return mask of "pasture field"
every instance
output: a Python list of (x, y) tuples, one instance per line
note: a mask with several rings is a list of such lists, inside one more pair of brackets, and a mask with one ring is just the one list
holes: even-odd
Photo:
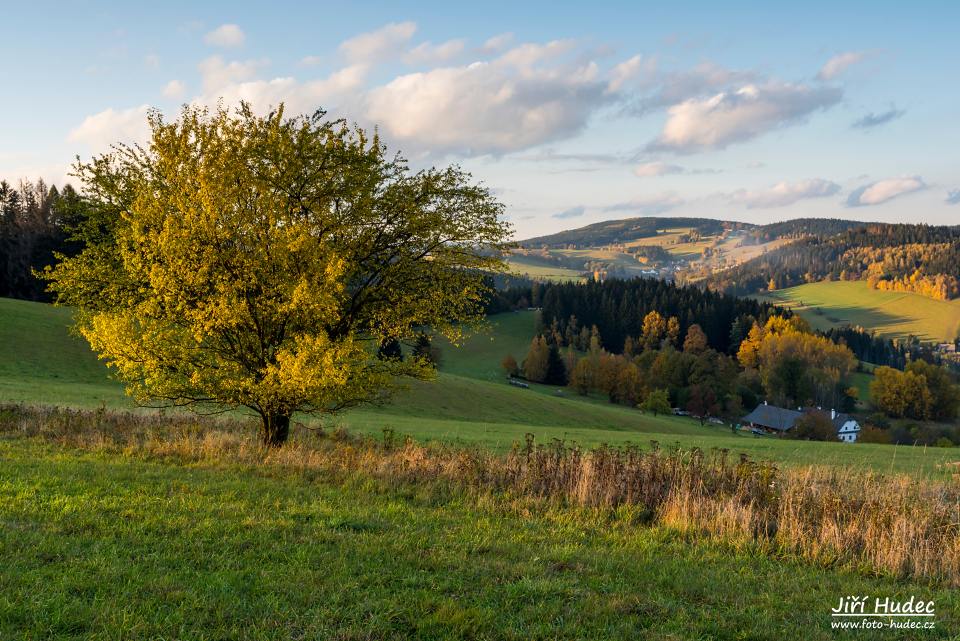
[[(748, 544), (727, 543), (661, 526), (636, 526), (629, 511), (593, 510), (464, 495), (435, 484), (390, 483), (360, 473), (341, 477), (264, 462), (257, 464), (78, 449), (26, 437), (3, 435), (0, 441), (0, 519), (9, 535), (0, 538), (0, 639), (102, 640), (128, 638), (231, 639), (396, 638), (447, 639), (637, 639), (808, 639), (865, 638), (831, 630), (829, 612), (841, 594), (869, 594), (904, 599), (916, 594), (936, 601), (937, 629), (922, 632), (924, 639), (948, 639), (957, 631), (958, 593), (945, 587), (868, 575), (809, 562), (771, 556)], [(883, 639), (917, 639), (917, 631), (883, 631)]]
[[(535, 312), (520, 312), (491, 316), (486, 327), (455, 347), (439, 339), (443, 363), (436, 382), (412, 382), (386, 405), (356, 409), (333, 418), (301, 420), (308, 425), (319, 423), (379, 436), (385, 427), (417, 439), (482, 446), (505, 451), (532, 433), (539, 444), (558, 439), (590, 447), (601, 444), (649, 446), (652, 440), (663, 446), (720, 448), (787, 465), (818, 464), (846, 467), (851, 464), (883, 473), (900, 472), (922, 477), (943, 478), (948, 474), (943, 464), (960, 460), (956, 449), (803, 442), (732, 433), (729, 427), (701, 424), (691, 418), (647, 415), (630, 408), (609, 404), (605, 399), (581, 397), (569, 391), (533, 384), (528, 390), (508, 385), (498, 363), (508, 352), (521, 362), (535, 330)], [(83, 407), (133, 408), (133, 404), (82, 340), (67, 333), (70, 311), (36, 303), (0, 299), (0, 401)]]
[(880, 335), (892, 338), (902, 338), (912, 335), (926, 341), (953, 341), (960, 332), (960, 300), (940, 301), (909, 292), (893, 292), (870, 289), (865, 281), (825, 281), (797, 286), (764, 294), (762, 298), (794, 309), (810, 322), (814, 328), (823, 330), (848, 324), (876, 330)]
[[(760, 244), (738, 246), (742, 239), (740, 235), (733, 235), (718, 243), (720, 236), (704, 236), (697, 240), (682, 242), (682, 237), (696, 230), (692, 228), (671, 228), (659, 230), (656, 236), (640, 238), (623, 243), (622, 247), (656, 246), (663, 247), (674, 260), (686, 261), (694, 267), (707, 266), (715, 270), (722, 269), (739, 264), (792, 241), (791, 239), (779, 239)], [(628, 274), (638, 274), (644, 269), (663, 267), (655, 262), (648, 264), (640, 263), (634, 255), (619, 250), (620, 244), (576, 249), (549, 249), (551, 254), (584, 263), (594, 261), (612, 265), (623, 270)], [(515, 272), (555, 281), (570, 280), (571, 272), (575, 274), (575, 270), (567, 270), (551, 265), (535, 256), (514, 254), (509, 261)], [(718, 250), (711, 258), (704, 258), (704, 251), (712, 247)]]
[(534, 279), (545, 280), (557, 282), (566, 282), (571, 281), (580, 282), (585, 279), (578, 271), (551, 264), (545, 261), (537, 261), (535, 257), (513, 254), (507, 260), (511, 272), (517, 275), (524, 276)]

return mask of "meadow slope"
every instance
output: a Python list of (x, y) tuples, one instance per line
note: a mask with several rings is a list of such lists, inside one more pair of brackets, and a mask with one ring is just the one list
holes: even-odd
[(767, 293), (761, 298), (795, 309), (816, 328), (823, 330), (848, 324), (876, 330), (880, 335), (892, 338), (903, 338), (912, 335), (926, 341), (952, 341), (960, 335), (960, 300), (940, 301), (913, 293), (873, 290), (863, 281), (826, 281), (807, 284)]
[[(439, 340), (443, 361), (436, 382), (412, 382), (385, 405), (357, 409), (329, 419), (296, 419), (310, 425), (340, 426), (357, 432), (380, 435), (386, 427), (424, 441), (434, 440), (507, 450), (531, 433), (541, 444), (556, 438), (591, 448), (601, 444), (650, 446), (652, 440), (664, 446), (723, 448), (788, 465), (818, 464), (842, 467), (856, 466), (881, 472), (900, 472), (931, 478), (944, 478), (949, 474), (943, 464), (960, 459), (955, 449), (805, 442), (732, 434), (728, 427), (704, 426), (689, 418), (668, 416), (653, 417), (627, 407), (612, 405), (602, 398), (587, 398), (548, 386), (532, 385), (529, 390), (508, 386), (498, 364), (507, 352), (522, 360), (535, 329), (535, 313), (523, 312), (492, 316), (486, 326), (456, 347)], [(82, 340), (67, 333), (70, 311), (37, 303), (0, 299), (0, 401), (83, 407), (133, 408), (133, 404)]]
[[(180, 461), (128, 453), (77, 450), (28, 438), (0, 436), (0, 520), (11, 535), (0, 538), (0, 639), (104, 640), (126, 638), (228, 639), (559, 639), (855, 639), (864, 637), (832, 630), (829, 613), (841, 594), (865, 594), (904, 600), (914, 594), (937, 602), (936, 630), (923, 630), (922, 639), (949, 639), (957, 632), (957, 592), (948, 588), (861, 574), (767, 555), (750, 545), (733, 545), (664, 527), (642, 527), (632, 512), (554, 507), (536, 502), (471, 499), (432, 485), (385, 484), (363, 475), (338, 478), (270, 465)], [(884, 630), (883, 639), (917, 639), (917, 631)]]

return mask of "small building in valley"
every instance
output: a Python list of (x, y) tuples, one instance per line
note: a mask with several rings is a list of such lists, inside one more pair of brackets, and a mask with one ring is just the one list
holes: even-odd
[(845, 442), (855, 442), (860, 432), (861, 428), (857, 420), (848, 414), (840, 413), (831, 410), (831, 419), (837, 431), (838, 440)]
[[(783, 434), (794, 428), (798, 420), (808, 412), (821, 411), (816, 408), (805, 410), (792, 410), (771, 405), (764, 402), (747, 415), (743, 417), (742, 422), (750, 427), (755, 431), (760, 431), (771, 434)], [(857, 420), (852, 416), (831, 410), (830, 418), (837, 432), (837, 439), (842, 442), (855, 442), (860, 432), (861, 428)]]
[(770, 433), (782, 434), (793, 428), (803, 412), (791, 410), (770, 405), (764, 402), (743, 418), (742, 422), (752, 428), (761, 430)]

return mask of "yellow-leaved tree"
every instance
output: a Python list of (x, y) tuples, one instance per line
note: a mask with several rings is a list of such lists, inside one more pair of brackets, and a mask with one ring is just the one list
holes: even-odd
[(490, 191), (456, 167), (411, 172), (401, 157), (389, 156), (377, 136), (318, 111), (312, 116), (286, 117), (282, 107), (263, 117), (244, 105), (235, 110), (186, 107), (174, 123), (153, 112), (148, 118), (152, 133), (148, 146), (115, 146), (112, 152), (76, 166), (90, 213), (74, 233), (86, 248), (74, 258), (63, 258), (45, 274), (59, 303), (77, 308), (77, 328), (138, 401), (206, 409), (250, 408), (261, 420), (261, 437), (267, 445), (280, 445), (287, 439), (293, 413), (330, 413), (384, 397), (401, 377), (430, 378), (433, 368), (421, 358), (384, 357), (383, 345), (412, 340), (426, 326), (456, 341), (465, 324), (481, 318), (487, 274), (505, 269), (500, 256), (511, 231)]

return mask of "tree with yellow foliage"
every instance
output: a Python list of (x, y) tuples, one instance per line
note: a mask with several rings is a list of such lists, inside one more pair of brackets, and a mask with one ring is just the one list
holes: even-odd
[(764, 388), (772, 401), (793, 406), (812, 402), (819, 405), (841, 406), (846, 388), (843, 384), (856, 367), (857, 361), (850, 349), (810, 332), (809, 325), (797, 316), (786, 318), (772, 315), (763, 326), (755, 324), (741, 344), (737, 355), (742, 367), (757, 370)]
[(667, 330), (667, 321), (658, 311), (650, 311), (644, 318), (642, 324), (642, 341), (645, 349), (651, 350), (659, 348)]
[(389, 156), (377, 136), (318, 112), (308, 117), (286, 117), (282, 108), (260, 117), (245, 105), (234, 111), (186, 107), (176, 122), (167, 122), (157, 112), (150, 115), (151, 140), (145, 147), (122, 146), (77, 168), (91, 213), (75, 233), (86, 249), (45, 272), (59, 303), (77, 308), (77, 328), (137, 400), (211, 411), (246, 407), (260, 418), (262, 442), (275, 447), (287, 439), (293, 413), (330, 413), (385, 396), (401, 377), (429, 378), (433, 370), (420, 358), (376, 358), (377, 347), (386, 340), (412, 340), (425, 325), (456, 341), (467, 322), (480, 319), (485, 288), (482, 273), (505, 269), (499, 254), (511, 231), (494, 196), (456, 167), (410, 172), (402, 158)]
[(930, 393), (925, 375), (911, 371), (900, 371), (884, 365), (874, 370), (874, 379), (870, 385), (871, 400), (878, 409), (892, 417), (905, 417), (923, 420), (930, 418), (933, 399)]

